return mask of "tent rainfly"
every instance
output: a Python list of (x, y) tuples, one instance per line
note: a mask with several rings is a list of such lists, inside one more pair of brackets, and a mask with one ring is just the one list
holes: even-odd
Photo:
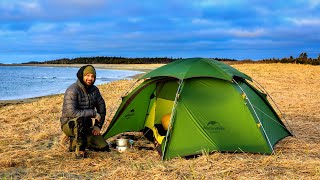
[[(292, 135), (281, 120), (267, 99), (267, 95), (263, 91), (256, 88), (247, 81), (253, 81), (249, 76), (226, 64), (218, 61), (202, 58), (191, 58), (178, 60), (158, 68), (144, 75), (140, 80), (144, 80), (140, 85), (124, 97), (117, 111), (103, 136), (106, 139), (123, 132), (137, 132), (149, 130), (160, 145), (161, 151), (160, 152), (163, 160), (190, 155), (201, 154), (203, 151), (208, 152), (218, 151), (229, 152), (250, 152), (255, 153), (270, 154), (274, 151), (274, 147), (276, 143), (285, 137)], [(169, 114), (169, 124), (168, 130), (164, 130), (161, 125), (161, 119)]]

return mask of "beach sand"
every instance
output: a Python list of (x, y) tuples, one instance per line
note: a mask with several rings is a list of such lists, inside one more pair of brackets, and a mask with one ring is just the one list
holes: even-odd
[[(260, 83), (271, 96), (286, 118), (284, 122), (293, 132), (295, 136), (286, 138), (277, 143), (274, 154), (269, 155), (246, 153), (239, 153), (203, 152), (198, 158), (175, 158), (169, 161), (162, 161), (157, 152), (143, 147), (147, 146), (141, 137), (135, 141), (134, 148), (119, 154), (114, 148), (110, 153), (89, 151), (89, 158), (81, 160), (75, 160), (70, 152), (66, 152), (67, 146), (63, 141), (64, 136), (60, 128), (60, 121), (63, 94), (39, 98), (29, 103), (15, 104), (10, 104), (0, 108), (0, 128), (3, 130), (0, 135), (0, 176), (4, 179), (320, 179), (320, 76), (320, 66), (293, 64), (237, 64), (232, 66), (245, 73)], [(134, 80), (120, 80), (98, 86), (106, 102), (107, 108), (107, 121), (111, 119), (121, 101), (121, 96), (130, 89)], [(104, 132), (108, 124), (107, 122), (103, 129)]]

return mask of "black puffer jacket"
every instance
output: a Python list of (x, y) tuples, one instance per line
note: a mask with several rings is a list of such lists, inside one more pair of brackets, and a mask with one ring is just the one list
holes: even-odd
[(75, 118), (84, 117), (93, 118), (96, 116), (96, 112), (101, 115), (101, 121), (96, 123), (95, 125), (101, 128), (104, 122), (106, 113), (106, 109), (105, 102), (100, 93), (99, 89), (93, 85), (89, 87), (84, 86), (83, 79), (83, 66), (77, 73), (78, 78), (77, 82), (68, 87), (66, 91), (64, 96), (64, 100), (62, 110), (62, 115), (60, 119), (61, 126), (68, 122), (68, 120)]

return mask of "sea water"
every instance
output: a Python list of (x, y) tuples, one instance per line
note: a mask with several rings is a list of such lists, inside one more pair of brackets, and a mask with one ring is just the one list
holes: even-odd
[[(77, 79), (76, 74), (79, 68), (67, 67), (50, 67), (28, 66), (0, 66), (0, 100), (14, 100), (37, 97), (49, 95), (56, 94), (64, 93), (68, 86), (76, 82)], [(131, 76), (142, 73), (138, 71), (120, 70), (114, 70), (96, 69), (97, 75), (95, 85), (106, 83), (117, 80), (122, 79), (129, 79)]]

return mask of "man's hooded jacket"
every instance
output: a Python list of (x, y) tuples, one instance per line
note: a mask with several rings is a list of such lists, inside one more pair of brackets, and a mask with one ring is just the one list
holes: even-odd
[[(99, 89), (95, 85), (88, 86), (84, 84), (83, 77), (83, 72), (86, 67), (92, 65), (88, 65), (80, 68), (77, 74), (78, 78), (76, 82), (69, 87), (67, 89), (64, 96), (64, 100), (62, 110), (62, 115), (60, 119), (61, 125), (62, 126), (68, 122), (68, 120), (82, 117), (90, 119), (95, 117), (98, 112), (101, 117), (101, 122), (95, 121), (95, 126), (97, 126), (101, 129), (104, 122), (106, 113), (106, 109), (105, 102), (100, 93)], [(96, 75), (95, 78), (96, 80)]]

